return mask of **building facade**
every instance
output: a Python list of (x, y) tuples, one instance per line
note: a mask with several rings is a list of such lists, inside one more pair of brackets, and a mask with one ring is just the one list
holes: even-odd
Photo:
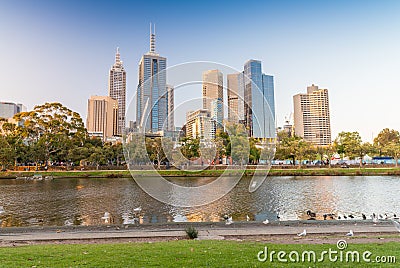
[(244, 123), (244, 94), (243, 77), (243, 73), (229, 74), (227, 76), (227, 89), (228, 111), (228, 121), (235, 123)]
[(265, 138), (276, 138), (275, 111), (274, 88), (274, 80), (273, 76), (264, 74), (262, 73), (261, 62), (257, 60), (250, 60), (245, 63), (243, 72), (228, 75), (228, 105), (229, 109), (228, 120), (237, 123), (243, 123), (248, 131), (248, 135), (252, 137), (264, 139)]
[(210, 140), (215, 138), (215, 124), (216, 122), (212, 119), (210, 111), (205, 109), (198, 109), (200, 110), (192, 111), (188, 112), (186, 116), (186, 137), (191, 138), (199, 138), (203, 140)]
[(142, 57), (139, 64), (139, 83), (137, 89), (137, 104), (136, 115), (139, 128), (141, 128), (146, 132), (156, 132), (166, 130), (168, 123), (166, 122), (167, 118), (168, 108), (166, 77), (166, 58), (160, 56), (155, 51), (155, 33), (150, 32), (150, 51), (144, 55)]
[(89, 135), (101, 137), (104, 141), (118, 135), (118, 124), (119, 120), (118, 101), (108, 96), (92, 96), (88, 101), (88, 109), (86, 126), (88, 131)]
[(120, 59), (119, 47), (117, 48), (114, 65), (111, 68), (109, 72), (109, 82), (108, 86), (109, 92), (109, 96), (114, 99), (118, 101), (118, 124), (117, 135), (119, 136), (123, 134), (125, 130), (126, 97), (126, 71), (124, 70), (123, 63)]
[(216, 123), (216, 128), (222, 128), (223, 126), (224, 113), (223, 104), (223, 74), (218, 70), (209, 70), (204, 72), (203, 73), (203, 80), (202, 78), (203, 83), (202, 87), (203, 105), (203, 109), (207, 110), (211, 112), (211, 117)]
[(13, 103), (9, 102), (0, 102), (0, 118), (8, 119), (12, 118), (15, 114), (26, 111), (26, 107), (24, 105), (20, 104)]
[(167, 85), (167, 127), (166, 129), (169, 131), (175, 131), (174, 118), (174, 87), (171, 85)]
[(313, 84), (307, 88), (307, 94), (298, 94), (293, 97), (294, 105), (294, 127), (295, 135), (302, 137), (307, 141), (319, 146), (326, 146), (331, 144), (331, 133), (330, 118), (328, 89), (320, 89)]

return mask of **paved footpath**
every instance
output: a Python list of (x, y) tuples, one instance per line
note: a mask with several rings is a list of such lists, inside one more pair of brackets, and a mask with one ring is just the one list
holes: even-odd
[(194, 226), (199, 232), (199, 239), (247, 239), (256, 240), (260, 238), (289, 237), (289, 240), (297, 239), (297, 234), (307, 229), (307, 237), (338, 237), (343, 236), (351, 230), (354, 232), (354, 237), (371, 237), (384, 236), (400, 239), (400, 234), (390, 221), (383, 221), (376, 224), (369, 221), (321, 221), (317, 222), (305, 221), (300, 222), (286, 222), (267, 224), (267, 225), (257, 222), (235, 222), (229, 226), (224, 223), (175, 223), (140, 225), (133, 225), (125, 226), (121, 225), (101, 226), (52, 227), (12, 228), (0, 228), (0, 240), (3, 244), (23, 242), (31, 242), (31, 243), (56, 241), (60, 242), (65, 241), (72, 241), (105, 240), (124, 241), (129, 240), (133, 241), (160, 240), (166, 240), (181, 239), (186, 237), (185, 228), (189, 225)]

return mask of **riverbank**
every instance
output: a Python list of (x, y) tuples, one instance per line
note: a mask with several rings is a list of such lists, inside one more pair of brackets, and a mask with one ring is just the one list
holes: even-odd
[[(183, 240), (188, 239), (185, 230), (188, 226), (194, 227), (198, 232), (198, 240), (219, 240), (262, 241), (280, 244), (320, 244), (333, 242), (345, 238), (350, 229), (354, 231), (354, 237), (348, 237), (354, 243), (400, 242), (400, 236), (393, 223), (387, 220), (374, 223), (370, 220), (354, 220), (348, 221), (331, 220), (327, 221), (297, 221), (275, 222), (264, 224), (260, 222), (246, 222), (240, 221), (227, 225), (223, 222), (193, 222), (122, 225), (71, 226), (37, 227), (9, 227), (1, 228), (0, 246), (11, 246), (39, 244), (78, 244), (130, 242), (150, 242)], [(306, 228), (308, 234), (304, 237), (296, 236)]]
[[(288, 169), (272, 168), (269, 170), (258, 170), (256, 174), (268, 174), (271, 176), (379, 176), (400, 175), (400, 168), (386, 168), (318, 168)], [(37, 172), (27, 171), (20, 172), (12, 171), (0, 172), (0, 179), (14, 179), (20, 177), (27, 177), (32, 176), (35, 174), (40, 174), (44, 176), (52, 176), (55, 178), (130, 178), (131, 176), (131, 171), (125, 170), (86, 170), (82, 171), (43, 171)], [(252, 176), (256, 173), (254, 169), (238, 170), (227, 170), (218, 169), (214, 170), (189, 171), (173, 170), (159, 170), (158, 173), (162, 176), (169, 177), (214, 177), (235, 175), (242, 174), (245, 176)], [(135, 176), (151, 176), (155, 172), (148, 170), (136, 170), (132, 172)]]

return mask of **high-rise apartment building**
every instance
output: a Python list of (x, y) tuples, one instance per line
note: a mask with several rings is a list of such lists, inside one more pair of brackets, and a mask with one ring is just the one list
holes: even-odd
[(167, 129), (168, 124), (167, 120), (168, 110), (168, 98), (166, 82), (166, 58), (160, 56), (155, 51), (155, 29), (152, 33), (150, 26), (150, 51), (144, 55), (142, 57), (139, 64), (139, 82), (137, 90), (137, 107), (136, 111), (138, 126), (146, 132), (156, 132)]
[(186, 118), (186, 137), (191, 138), (198, 138), (206, 140), (210, 140), (215, 138), (215, 124), (216, 122), (212, 119), (210, 111), (205, 109), (198, 109), (200, 110), (192, 111), (188, 112)]
[(250, 60), (245, 63), (243, 72), (228, 75), (228, 103), (229, 109), (228, 120), (237, 123), (243, 123), (248, 131), (249, 136), (257, 138), (275, 138), (276, 135), (275, 120), (274, 82), (273, 77), (262, 73), (261, 62), (257, 60)]
[(118, 101), (118, 124), (117, 135), (122, 135), (125, 130), (125, 124), (126, 102), (126, 71), (124, 70), (123, 63), (120, 59), (119, 47), (117, 48), (114, 65), (111, 68), (109, 72), (109, 96), (114, 99)]
[(218, 70), (208, 70), (203, 73), (203, 84), (202, 88), (203, 88), (202, 94), (203, 98), (203, 108), (211, 112), (211, 117), (216, 123), (216, 128), (222, 128), (223, 126), (224, 113), (223, 104), (223, 77), (222, 73)]
[(228, 111), (228, 121), (235, 123), (244, 123), (244, 94), (243, 77), (243, 73), (227, 74), (227, 89)]
[(298, 94), (293, 97), (294, 105), (294, 125), (295, 135), (302, 137), (307, 141), (319, 146), (331, 145), (331, 134), (330, 117), (329, 106), (328, 89), (320, 89), (313, 84), (307, 88), (307, 94)]
[(89, 134), (93, 136), (97, 136), (101, 137), (104, 141), (108, 139), (118, 135), (118, 124), (119, 120), (118, 101), (110, 97), (106, 96), (92, 96), (88, 101), (88, 106), (87, 121), (86, 126)]
[(0, 118), (8, 119), (12, 118), (15, 114), (26, 111), (26, 107), (25, 106), (21, 104), (17, 104), (9, 102), (0, 102)]
[(171, 85), (167, 85), (167, 124), (168, 124), (166, 129), (169, 131), (175, 131), (174, 118), (174, 87)]

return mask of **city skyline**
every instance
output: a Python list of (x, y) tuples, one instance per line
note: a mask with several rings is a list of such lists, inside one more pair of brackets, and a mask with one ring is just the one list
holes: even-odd
[[(249, 3), (245, 5), (235, 2), (228, 6), (219, 2), (215, 9), (205, 12), (206, 4), (157, 3), (153, 13), (129, 16), (135, 5), (144, 9), (149, 8), (149, 4), (125, 3), (114, 5), (104, 2), (94, 5), (90, 2), (53, 3), (48, 1), (15, 1), (0, 3), (0, 32), (7, 37), (0, 45), (1, 60), (0, 64), (1, 100), (24, 104), (30, 109), (45, 102), (59, 101), (79, 113), (86, 119), (86, 102), (90, 95), (107, 95), (108, 66), (112, 59), (112, 51), (119, 46), (124, 56), (124, 66), (127, 72), (127, 104), (135, 93), (137, 82), (137, 62), (147, 46), (148, 22), (157, 22), (161, 53), (168, 57), (170, 66), (193, 60), (207, 60), (224, 63), (239, 69), (247, 59), (257, 59), (263, 62), (265, 67), (275, 78), (275, 90), (277, 125), (282, 127), (284, 119), (293, 111), (292, 97), (308, 85), (313, 83), (330, 90), (332, 139), (341, 131), (359, 131), (365, 141), (369, 141), (384, 127), (397, 129), (400, 124), (400, 119), (390, 116), (382, 117), (381, 113), (396, 105), (396, 87), (400, 82), (396, 71), (400, 66), (399, 37), (396, 30), (399, 25), (398, 13), (400, 4), (395, 2), (359, 2), (355, 1), (330, 3), (307, 2), (302, 4), (289, 1), (282, 3)], [(221, 7), (227, 8), (220, 19), (217, 15)], [(214, 39), (220, 42), (202, 43), (205, 36), (210, 40)], [(177, 22), (170, 20), (171, 16), (178, 16)], [(108, 23), (113, 19), (120, 27)], [(252, 37), (257, 37), (259, 42), (252, 42)], [(242, 35), (241, 39), (236, 35), (239, 30)], [(208, 20), (204, 21), (204, 14), (208, 15)], [(257, 25), (251, 30), (248, 25)], [(84, 16), (90, 10), (92, 15)], [(111, 13), (111, 18), (103, 15)], [(214, 27), (217, 22), (221, 27)], [(169, 16), (161, 16), (167, 12)]]

